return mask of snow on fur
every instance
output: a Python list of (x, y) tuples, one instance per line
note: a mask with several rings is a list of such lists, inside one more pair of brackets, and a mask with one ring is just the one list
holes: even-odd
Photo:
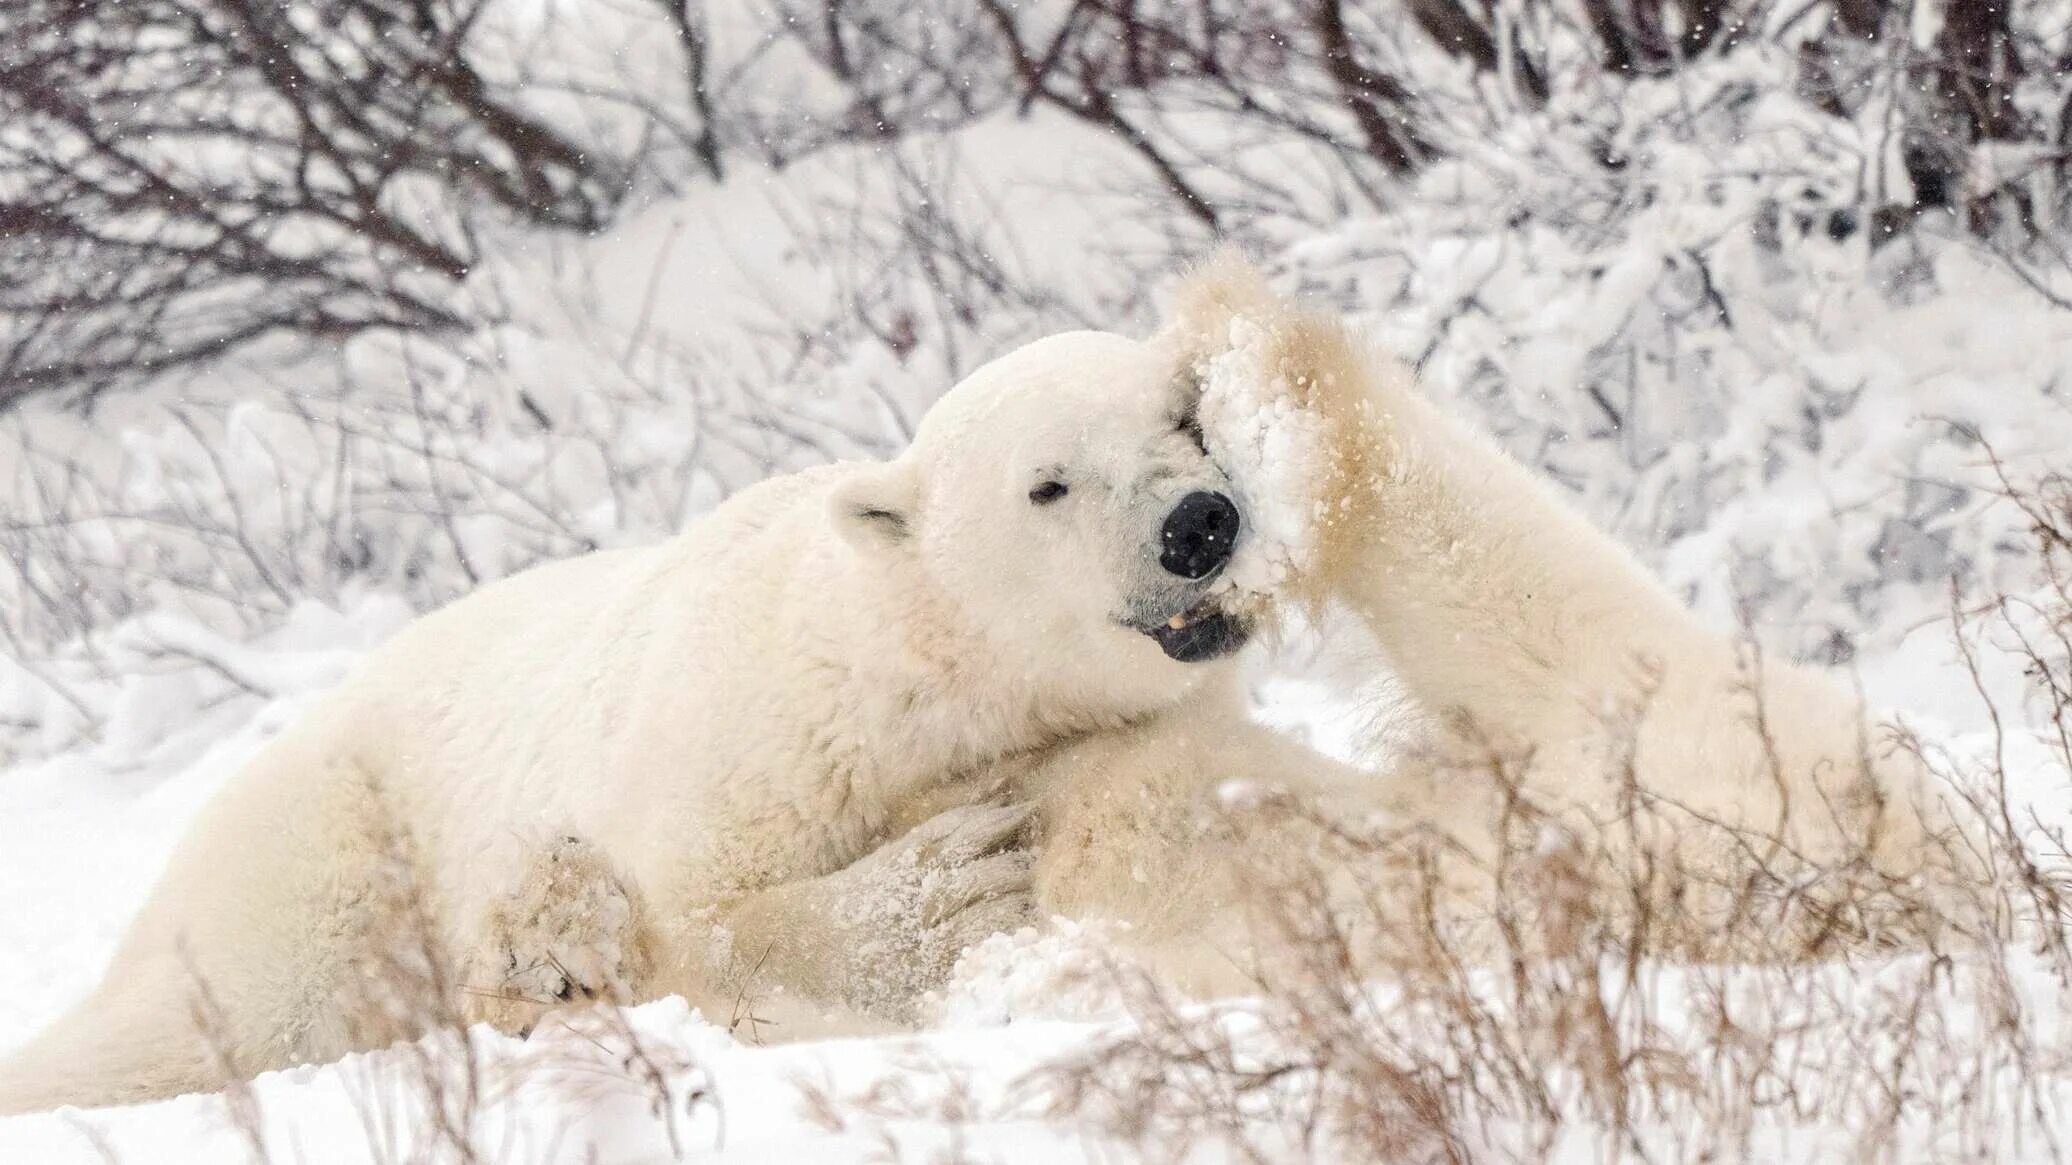
[(1226, 347), (1200, 357), (1199, 372), (1203, 388), (1199, 418), (1211, 457), (1230, 475), (1251, 534), (1239, 546), (1222, 582), (1242, 594), (1270, 596), (1289, 583), (1315, 557), (1322, 500), (1330, 468), (1328, 434), (1324, 422), (1300, 401), (1304, 382), (1281, 367), (1271, 323), (1237, 314), (1228, 321)]
[[(1143, 287), (1117, 274), (1171, 230), (1170, 203), (1051, 183), (1053, 175), (1131, 172), (1113, 140), (1038, 109), (931, 139), (958, 178), (928, 192), (1025, 286), (944, 314), (917, 311), (912, 345), (891, 346), (845, 315), (847, 304), (924, 305), (891, 168), (933, 155), (876, 139), (662, 200), (599, 240), (519, 239), (491, 249), (479, 287), (510, 306), (508, 323), (447, 346), (369, 336), (311, 360), (270, 352), (152, 395), (107, 400), (93, 422), (34, 404), (6, 421), (10, 461), (0, 500), (37, 590), (0, 589), (0, 615), (32, 611), (33, 643), (8, 643), (0, 678), (0, 950), (0, 1048), (22, 1042), (90, 984), (192, 810), (354, 656), (419, 609), (547, 556), (655, 538), (768, 472), (894, 448), (927, 399), (986, 354), (1084, 319), (1124, 320)], [(1424, 386), (1558, 482), (1718, 619), (1740, 601), (1785, 652), (1854, 659), (1873, 698), (1974, 723), (1978, 710), (1940, 623), (1951, 573), (1996, 584), (2028, 568), (2012, 516), (1976, 490), (1977, 448), (1933, 416), (1984, 431), (2003, 453), (2058, 455), (2072, 440), (2062, 389), (2072, 368), (2072, 319), (1999, 264), (1931, 228), (1889, 248), (1830, 231), (1864, 173), (1901, 174), (1879, 104), (1853, 125), (1818, 115), (1795, 94), (1789, 60), (1751, 47), (1653, 77), (1558, 89), (1545, 111), (1471, 134), (1369, 218), (1232, 224), (1285, 242), (1278, 269), (1360, 317), (1371, 336), (1416, 362)], [(1025, 1022), (1059, 1004), (1092, 936), (1031, 930), (974, 948), (944, 1002), (945, 1029), (899, 1038), (759, 1049), (673, 999), (628, 1012), (638, 1034), (699, 1065), (655, 1095), (625, 1081), (625, 1044), (607, 1038), (593, 1058), (493, 1105), (481, 1157), (611, 1161), (920, 1159), (932, 1152), (1017, 1161), (1108, 1159), (1083, 1132), (992, 1108), (945, 1118), (836, 1115), (808, 1099), (829, 1089), (852, 1098), (884, 1080), (919, 1091), (970, 1071), (990, 1085), (1100, 1041), (1110, 1027)], [(280, 1160), (407, 1160), (436, 1134), (395, 1102), (408, 1094), (403, 1050), (263, 1076), (253, 1090)], [(205, 1161), (249, 1155), (220, 1098), (199, 1096), (133, 1110), (0, 1120), (0, 1161)], [(1277, 414), (1251, 407), (1289, 387), (1237, 374), (1260, 347), (1232, 340), (1224, 385), (1238, 406), (1213, 427), (1235, 474), (1260, 482), (1290, 469), (1274, 459)], [(1232, 582), (1270, 591), (1314, 537), (1313, 513), (1258, 514)], [(1820, 1160), (1862, 1151), (1847, 1128), (1771, 1116), (1742, 1148), (1762, 1160)], [(1543, 1157), (1592, 1162), (1636, 1140), (1675, 1160), (1684, 1116), (1672, 1109), (1641, 1130), (1573, 1129)], [(2027, 732), (1964, 744), (2023, 753), (2015, 793), (2045, 821), (2065, 820), (2066, 785)], [(1865, 1033), (1900, 1000), (1827, 966), (1797, 1001), (1857, 1010)], [(307, 409), (374, 417), (348, 461), (294, 436)], [(2060, 1087), (1997, 1073), (1973, 1082), (2007, 1114), (2072, 1106)], [(225, 442), (221, 480), (209, 464), (209, 410), (241, 399), (241, 434), (264, 412), (266, 440)], [(29, 474), (53, 448), (82, 451), (61, 511), (46, 510)], [(2011, 993), (2054, 1015), (2064, 1001), (2042, 969), (2017, 962)], [(258, 550), (251, 562), (219, 552), (226, 530), (184, 523), (243, 503), (236, 532)], [(1266, 711), (1280, 725), (1347, 711), (1307, 691)], [(1933, 1160), (1956, 1152), (1924, 1127), (1892, 1155)], [(383, 425), (428, 427), (424, 448), (369, 443)], [(526, 1046), (478, 1031), (475, 1044), (497, 1063), (519, 1060)], [(181, 406), (203, 415), (195, 440), (164, 436)], [(637, 64), (607, 53), (596, 76), (627, 81)], [(795, 107), (795, 93), (742, 86), (737, 95)], [(424, 414), (394, 413), (404, 386), (425, 391)], [(1988, 656), (1988, 684), (2009, 691), (2021, 678)], [(416, 503), (428, 496), (463, 516), (447, 524)], [(660, 92), (670, 63), (632, 84)], [(780, 44), (775, 68), (806, 75)]]

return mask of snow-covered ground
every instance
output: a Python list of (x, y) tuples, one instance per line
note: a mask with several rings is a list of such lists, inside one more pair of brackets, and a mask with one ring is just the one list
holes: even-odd
[[(625, 1028), (539, 1033), (528, 1043), (476, 1029), (471, 1054), (435, 1039), (426, 1043), (475, 1158), (466, 1157), (425, 1117), (424, 1059), (399, 1051), (262, 1076), (248, 1097), (268, 1160), (322, 1162), (453, 1160), (557, 1162), (932, 1160), (965, 1140), (988, 1161), (1082, 1161), (1100, 1139), (1070, 1121), (1040, 1121), (1015, 1082), (1103, 1029), (1085, 1018), (1115, 1005), (1116, 994), (1091, 974), (1098, 940), (1063, 921), (1047, 934), (1006, 935), (974, 954), (941, 1003), (942, 1029), (917, 1036), (768, 1047), (741, 1043), (673, 998), (629, 1011)], [(191, 814), (272, 734), (308, 707), (360, 654), (409, 617), (407, 606), (375, 595), (337, 608), (302, 606), (276, 631), (248, 644), (192, 644), (275, 697), (209, 704), (192, 676), (124, 683), (111, 717), (122, 729), (105, 743), (14, 766), (0, 785), (0, 850), (7, 858), (0, 899), (0, 970), (0, 1052), (24, 1039), (86, 993)], [(132, 1110), (0, 1118), (0, 1162), (200, 1162), (251, 1158), (251, 1128), (222, 1097), (193, 1097)], [(1291, 731), (1315, 731), (1326, 746), (1346, 733), (1310, 684), (1269, 683), (1270, 708)], [(886, 1079), (902, 1082), (889, 1115), (877, 1103)], [(166, 637), (201, 634), (174, 623), (156, 630)], [(645, 1051), (629, 1072), (629, 1032)], [(472, 1073), (480, 1101), (458, 1099)]]
[[(1328, 1144), (1305, 1144), (1298, 1120), (1261, 1114), (1238, 1147), (1198, 1125), (1199, 1145), (1163, 1129), (1133, 1130), (1100, 1106), (1059, 1114), (1049, 1072), (1136, 1029), (1126, 991), (1108, 976), (1100, 932), (1057, 921), (1045, 932), (998, 937), (971, 953), (941, 1002), (937, 1026), (915, 1035), (762, 1046), (669, 999), (514, 1040), (477, 1028), (466, 1051), (450, 1039), (267, 1075), (236, 1097), (192, 1097), (131, 1109), (0, 1118), (0, 1161), (64, 1163), (266, 1160), (320, 1163), (438, 1161), (657, 1163), (680, 1160), (1069, 1162), (1127, 1160), (1339, 1159)], [(124, 741), (15, 766), (0, 789), (0, 851), (8, 859), (0, 912), (0, 1049), (22, 1039), (85, 992), (189, 815), (244, 758), (321, 693), (359, 653), (408, 616), (401, 604), (372, 597), (337, 611), (310, 606), (255, 644), (218, 646), (229, 663), (279, 695), (202, 711), (193, 685), (139, 683), (125, 694)], [(1902, 1119), (1878, 1158), (2052, 1160), (2072, 1089), (2058, 1018), (2066, 990), (2048, 961), (2014, 952), (2008, 965), (2015, 1010), (2040, 1062), (2025, 1063), (1978, 1033), (2000, 1019), (1971, 970), (1940, 977), (1920, 957), (1796, 971), (1648, 968), (1638, 988), (1645, 1024), (1687, 1039), (1715, 991), (1743, 993), (1752, 1030), (1796, 1033), (1767, 1055), (1776, 1088), (1798, 1079), (1819, 1117), (1795, 1122), (1772, 1106), (1748, 1118), (1745, 1160), (1822, 1162), (1859, 1152), (1866, 1127), (1882, 1128), (1888, 1065), (1907, 1105), (1962, 1107), (1950, 1097), (1996, 1089), (2000, 1099), (1966, 1122)], [(1461, 1148), (1471, 1160), (1599, 1160), (1623, 1135), (1580, 1119), (1551, 1133), (1530, 1121), (1485, 1128)], [(1324, 663), (1309, 662), (1307, 679), (1263, 681), (1263, 715), (1328, 747), (1345, 741), (1351, 711)], [(2067, 819), (2072, 789), (2039, 744), (2016, 737), (2010, 770), (2032, 780), (2017, 796), (2052, 820)], [(1666, 1160), (1711, 1141), (1673, 1105), (1631, 1134)], [(1914, 1062), (1878, 1034), (1881, 1022), (1918, 1005), (1923, 991), (1943, 1009)], [(1945, 675), (1932, 655), (1892, 654), (1889, 676)], [(1272, 1057), (1274, 1038), (1254, 1032), (1254, 1055)]]
[[(662, 536), (763, 475), (896, 448), (933, 396), (989, 355), (1062, 326), (1142, 327), (1175, 239), (1198, 243), (1168, 205), (1143, 198), (1139, 163), (1104, 134), (1039, 110), (934, 135), (830, 147), (776, 171), (739, 160), (728, 182), (658, 196), (596, 240), (512, 237), (465, 288), (498, 322), (448, 344), (368, 336), (333, 354), (261, 349), (80, 416), (34, 401), (7, 419), (0, 536), (21, 567), (0, 596), (49, 635), (0, 647), (0, 1050), (20, 1042), (87, 991), (188, 817), (236, 767), (416, 611), (550, 555)], [(1982, 438), (2021, 478), (2072, 449), (2072, 317), (1957, 230), (1921, 232), (1876, 251), (1835, 210), (1881, 149), (1874, 109), (1853, 124), (1813, 116), (1784, 90), (1784, 55), (1751, 51), (1603, 99), (1581, 90), (1434, 165), (1383, 214), (1321, 213), (1246, 224), (1284, 283), (1342, 306), (1381, 344), (1416, 362), (1430, 391), (1550, 474), (1725, 629), (1741, 610), (1773, 650), (1850, 665), (1874, 703), (1901, 709), (1958, 752), (1986, 750), (1987, 711), (1952, 645), (1950, 578), (1969, 595), (2033, 584), (2022, 515), (1993, 497)], [(1095, 974), (1100, 934), (1061, 924), (975, 951), (926, 1033), (805, 1045), (756, 1046), (664, 999), (590, 1031), (382, 1053), (263, 1077), (246, 1096), (0, 1120), (0, 1161), (740, 1161), (1240, 1159), (1238, 1146), (1133, 1139), (1054, 1112), (1032, 1074), (1129, 1027)], [(1905, 1060), (1875, 1033), (1932, 971), (1918, 961), (1727, 976), (1749, 995), (1834, 1002), (1859, 1022), (1806, 1026), (1808, 1047), (1755, 1089), (1807, 1075), (1861, 1096), (1752, 1115), (1735, 1145), (1745, 1160), (1835, 1160), (1893, 1104), (1901, 1136), (1872, 1157), (2057, 1160), (2072, 1063), (2052, 962), (2014, 953), (2007, 982), (2031, 1057), (1979, 1039), (1974, 991), (1944, 984), (1942, 1055)], [(1299, 644), (1261, 686), (1264, 716), (1337, 749), (1374, 700), (1326, 644), (1314, 657)], [(1634, 1131), (1578, 1125), (1542, 1142), (1530, 1122), (1480, 1129), (1455, 1159), (1599, 1159), (1630, 1148), (1680, 1160), (1697, 1117), (1668, 1103)], [(2072, 815), (2072, 782), (2038, 738), (2019, 660), (1985, 650), (1982, 686), (2008, 718), (2012, 798), (2045, 825)], [(943, 276), (905, 234), (920, 204), (983, 270)], [(1669, 1029), (1692, 1023), (1693, 972), (1651, 967), (1639, 980)], [(1332, 1156), (1262, 1109), (1253, 1147), (1274, 1157)], [(1994, 1098), (1951, 1128), (1944, 1090)]]

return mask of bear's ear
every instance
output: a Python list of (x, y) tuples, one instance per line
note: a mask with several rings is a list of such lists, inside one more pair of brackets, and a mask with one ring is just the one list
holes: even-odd
[(902, 461), (857, 465), (850, 477), (835, 488), (830, 500), (832, 521), (843, 538), (860, 550), (881, 551), (904, 543), (912, 534), (919, 487), (912, 467)]

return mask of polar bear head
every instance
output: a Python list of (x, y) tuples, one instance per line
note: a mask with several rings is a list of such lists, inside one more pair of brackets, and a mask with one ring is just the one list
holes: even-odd
[(853, 546), (909, 565), (956, 608), (1003, 664), (1028, 668), (1070, 667), (1082, 677), (1096, 671), (1121, 683), (1172, 682), (1195, 665), (1229, 656), (1247, 641), (1247, 620), (1223, 607), (1219, 582), (1247, 525), (1226, 476), (1206, 454), (1196, 416), (1201, 387), (1167, 347), (1100, 332), (1072, 332), (1033, 342), (982, 367), (947, 393), (928, 413), (908, 450), (895, 461), (861, 468), (834, 494), (834, 519)]

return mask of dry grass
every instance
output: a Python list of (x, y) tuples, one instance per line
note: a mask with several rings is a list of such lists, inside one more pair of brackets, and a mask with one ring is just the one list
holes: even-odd
[[(800, 1118), (827, 1131), (872, 1138), (886, 1161), (910, 1155), (891, 1128), (912, 1120), (937, 1128), (930, 1159), (985, 1160), (967, 1133), (977, 1123), (1030, 1118), (1075, 1124), (1154, 1159), (1178, 1160), (1211, 1141), (1247, 1160), (1462, 1162), (1568, 1160), (2072, 1160), (2072, 1032), (2056, 1018), (2072, 1001), (2072, 858), (2061, 824), (2037, 818), (2014, 744), (2034, 724), (2060, 778), (2072, 783), (2072, 475), (2018, 486), (2000, 471), (2003, 492), (2030, 519), (2039, 578), (2034, 590), (1955, 608), (1959, 653), (1992, 729), (1982, 756), (1956, 753), (1903, 734), (1859, 747), (1908, 751), (1936, 775), (1962, 826), (1928, 839), (1920, 866), (1897, 874), (1872, 861), (1872, 832), (1820, 858), (1797, 851), (1776, 831), (1733, 826), (1652, 794), (1625, 751), (1613, 750), (1620, 804), (1589, 824), (1529, 796), (1532, 753), (1489, 743), (1461, 762), (1504, 792), (1495, 848), (1471, 855), (1441, 836), (1342, 820), (1286, 797), (1247, 802), (1235, 827), (1302, 828), (1318, 839), (1314, 862), (1259, 870), (1255, 961), (1248, 1000), (1206, 1005), (1187, 1002), (1121, 963), (1109, 969), (1129, 1022), (1005, 1091), (979, 1088), (966, 1070), (937, 1063), (897, 1064), (858, 1092), (800, 1078)], [(434, 937), (446, 932), (411, 880), (407, 843), (389, 850), (402, 892), (389, 924), (398, 940), (365, 980), (379, 991), (374, 1020), (430, 1035), (350, 1066), (363, 1132), (378, 1162), (572, 1160), (564, 1136), (525, 1142), (505, 1122), (541, 1095), (575, 1103), (636, 1095), (678, 1158), (705, 1148), (687, 1141), (685, 1116), (718, 1101), (699, 1066), (645, 1038), (618, 1008), (557, 1013), (523, 1050), (466, 1035), (455, 963)], [(256, 1092), (233, 1082), (223, 1102), (253, 1161), (279, 1159)], [(2030, 704), (2003, 708), (1987, 678), (1995, 654), (2010, 655), (2030, 681)], [(1648, 713), (1646, 693), (1604, 715), (1612, 738), (1631, 740)], [(196, 1018), (205, 1033), (219, 1026), (207, 990), (197, 991)], [(1478, 887), (1476, 911), (1457, 910), (1462, 879)], [(1763, 662), (1749, 653), (1750, 692)]]
[[(1875, 827), (1820, 857), (1796, 850), (1778, 831), (1735, 827), (1653, 794), (1634, 770), (1631, 749), (1612, 751), (1621, 803), (1578, 829), (1577, 816), (1531, 798), (1532, 753), (1495, 745), (1455, 760), (1504, 791), (1496, 847), (1478, 856), (1436, 834), (1351, 823), (1284, 796), (1248, 800), (1238, 823), (1285, 839), (1292, 824), (1317, 839), (1313, 862), (1257, 870), (1253, 938), (1249, 998), (1217, 1004), (1190, 1003), (1119, 961), (1108, 970), (1128, 1020), (1083, 1051), (1025, 1076), (1006, 1098), (984, 1105), (951, 1081), (920, 1091), (891, 1076), (852, 1094), (802, 1083), (809, 1118), (830, 1129), (863, 1132), (897, 1123), (1049, 1119), (1120, 1141), (1147, 1160), (1181, 1160), (1212, 1142), (1241, 1159), (1393, 1162), (2072, 1159), (2072, 1030), (2057, 1019), (2072, 1002), (2072, 858), (2061, 828), (2028, 806), (2041, 772), (2012, 756), (2019, 723), (2040, 726), (2058, 779), (2072, 781), (2072, 476), (2017, 486), (2001, 474), (2002, 492), (2030, 518), (2040, 582), (2035, 591), (1958, 609), (1952, 629), (1993, 731), (1983, 757), (1930, 747), (1911, 734), (1861, 735), (1860, 750), (1909, 753), (1933, 774), (1954, 819), (1903, 873), (1873, 860)], [(1993, 652), (2011, 653), (2031, 682), (2033, 705), (2000, 708), (1985, 673)], [(1604, 717), (1611, 738), (1630, 740), (1647, 714), (1646, 694)], [(1752, 650), (1745, 660), (1752, 693), (1763, 662)], [(1757, 700), (1754, 727), (1768, 738), (1767, 715)], [(1460, 910), (1464, 880), (1480, 909)]]
[[(1237, 1006), (1192, 1007), (1138, 978), (1127, 993), (1132, 1021), (1121, 1035), (1026, 1082), (1052, 1116), (1091, 1122), (1159, 1157), (1214, 1137), (1253, 1160), (1534, 1161), (1580, 1153), (1592, 1160), (1891, 1160), (2068, 1159), (2072, 1125), (2060, 1108), (2072, 1091), (2072, 1035), (2054, 1017), (2072, 998), (2072, 925), (2063, 827), (2036, 817), (2010, 767), (2017, 722), (2041, 726), (2060, 777), (2072, 781), (2072, 477), (2057, 475), (2019, 488), (2001, 471), (2002, 492), (2030, 518), (2040, 578), (2036, 591), (1960, 609), (1953, 624), (1963, 660), (1992, 725), (1992, 747), (1982, 759), (1934, 749), (1907, 735), (1862, 746), (1910, 750), (1939, 780), (1961, 826), (1930, 839), (1920, 867), (1898, 877), (1870, 861), (1871, 835), (1822, 860), (1795, 851), (1776, 833), (1732, 827), (1651, 795), (1629, 765), (1619, 775), (1623, 804), (1588, 830), (1523, 794), (1532, 756), (1489, 749), (1478, 764), (1507, 794), (1494, 857), (1473, 866), (1485, 909), (1468, 918), (1443, 906), (1465, 860), (1440, 840), (1348, 825), (1284, 800), (1259, 811), (1304, 819), (1329, 843), (1304, 875), (1277, 880), (1253, 920), (1263, 948), (1292, 953), (1254, 968), (1254, 999)], [(1984, 652), (2012, 652), (2032, 684), (2033, 706), (2000, 708), (1985, 679)], [(1606, 718), (1627, 739), (1646, 712), (1644, 699)]]
[[(604, 1104), (635, 1100), (674, 1161), (717, 1144), (692, 1144), (689, 1119), (709, 1109), (723, 1138), (725, 1121), (710, 1077), (684, 1050), (643, 1035), (610, 984), (594, 993), (575, 984), (555, 998), (523, 998), (509, 982), (475, 982), (481, 966), (458, 955), (439, 902), (428, 891), (412, 835), (379, 809), (369, 819), (371, 866), (366, 883), (363, 958), (334, 988), (353, 1045), (382, 1051), (349, 1058), (334, 1068), (345, 1086), (368, 1159), (379, 1165), (540, 1165), (587, 1159), (575, 1125)], [(298, 1160), (305, 1139), (335, 1136), (335, 1130), (297, 1129), (295, 1110), (268, 1113), (251, 1064), (241, 1061), (228, 1019), (204, 975), (190, 963), (192, 1018), (221, 1081), (222, 1116), (253, 1165)], [(520, 1045), (477, 1023), (483, 1000), (529, 1008), (528, 1038)], [(114, 1153), (89, 1125), (81, 1127), (108, 1158)], [(371, 785), (366, 800), (379, 808), (385, 799)], [(558, 1124), (541, 1120), (542, 1113), (557, 1113)]]

